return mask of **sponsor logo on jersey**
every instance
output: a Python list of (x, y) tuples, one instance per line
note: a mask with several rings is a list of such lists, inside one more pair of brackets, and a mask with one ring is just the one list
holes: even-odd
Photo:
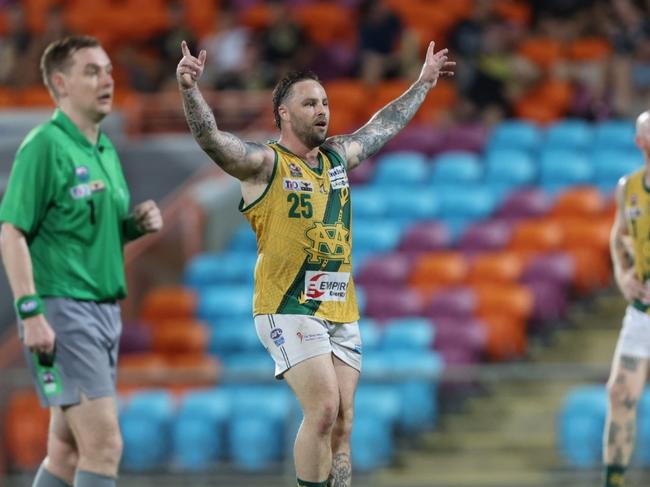
[(331, 272), (307, 271), (305, 277), (305, 294), (308, 299), (319, 301), (345, 301), (347, 294), (347, 290), (350, 276), (350, 272)]
[(89, 170), (87, 166), (79, 166), (75, 167), (75, 174), (78, 179), (83, 182), (87, 181), (89, 178)]
[(310, 247), (304, 249), (309, 256), (309, 263), (318, 263), (324, 260), (337, 260), (346, 263), (350, 263), (351, 255), (351, 248), (349, 239), (350, 231), (340, 222), (333, 224), (324, 224), (321, 222), (316, 222), (313, 226), (306, 230), (305, 235), (309, 239)]
[(285, 178), (283, 181), (283, 186), (286, 191), (311, 192), (310, 193), (314, 190), (312, 182), (300, 180), (297, 180)]
[(349, 187), (348, 179), (347, 174), (343, 166), (336, 166), (328, 171), (331, 187), (334, 190), (341, 189)]
[(91, 190), (89, 184), (81, 184), (74, 186), (70, 189), (70, 193), (73, 199), (80, 199), (89, 197), (91, 194)]
[(296, 177), (303, 177), (303, 174), (301, 168), (296, 164), (292, 162), (291, 161), (288, 165), (291, 176)]
[(105, 185), (103, 181), (101, 180), (96, 180), (89, 183), (90, 188), (92, 192), (99, 192), (104, 190), (105, 189)]

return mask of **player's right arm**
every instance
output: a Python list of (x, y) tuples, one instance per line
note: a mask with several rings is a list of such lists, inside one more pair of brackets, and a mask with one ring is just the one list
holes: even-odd
[(203, 72), (206, 56), (206, 51), (202, 49), (197, 59), (190, 52), (184, 40), (181, 45), (183, 56), (177, 67), (176, 75), (182, 99), (186, 119), (193, 136), (201, 148), (225, 171), (231, 175), (243, 181), (251, 181), (260, 182), (270, 180), (274, 162), (274, 153), (269, 147), (263, 144), (244, 141), (232, 134), (218, 129), (214, 114), (200, 92), (197, 82)]
[(618, 183), (615, 196), (617, 205), (617, 209), (614, 223), (611, 230), (610, 239), (610, 250), (613, 266), (615, 280), (623, 296), (629, 301), (636, 299), (646, 303), (650, 304), (650, 293), (642, 282), (637, 278), (634, 262), (633, 246), (630, 243), (632, 237), (629, 232), (625, 214), (625, 189), (627, 182), (627, 177), (622, 177)]
[[(0, 250), (5, 270), (15, 299), (29, 295), (36, 295), (36, 290), (33, 278), (32, 261), (24, 233), (12, 223), (4, 222), (0, 230)], [(44, 313), (23, 320), (24, 328), (24, 343), (32, 352), (40, 352), (49, 353), (54, 349), (55, 334), (46, 319)]]

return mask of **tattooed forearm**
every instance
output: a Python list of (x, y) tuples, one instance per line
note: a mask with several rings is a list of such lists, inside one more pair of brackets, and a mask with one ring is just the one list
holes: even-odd
[(332, 469), (330, 476), (330, 480), (329, 487), (349, 487), (351, 484), (351, 476), (352, 472), (350, 458), (349, 454), (345, 453), (340, 453), (333, 456)]
[(363, 126), (352, 134), (330, 138), (332, 145), (338, 145), (347, 156), (351, 167), (376, 153), (393, 137), (408, 124), (423, 102), (432, 85), (422, 82), (416, 82), (398, 98), (387, 105), (379, 111)]
[(187, 122), (194, 137), (200, 142), (206, 138), (213, 136), (217, 128), (216, 120), (211, 109), (197, 88), (185, 90), (181, 90), (184, 111)]

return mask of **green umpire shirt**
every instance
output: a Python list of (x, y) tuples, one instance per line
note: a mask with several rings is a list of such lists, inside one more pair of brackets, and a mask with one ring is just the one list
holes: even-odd
[(33, 129), (22, 143), (17, 153), (3, 200), (0, 206), (0, 221), (11, 223), (25, 233), (33, 264), (33, 272), (37, 292), (42, 296), (67, 297), (82, 300), (100, 301), (123, 298), (126, 294), (123, 249), (125, 243), (142, 235), (129, 215), (129, 193), (115, 148), (106, 135), (100, 132), (97, 145), (91, 144), (67, 116), (57, 108), (51, 120)]

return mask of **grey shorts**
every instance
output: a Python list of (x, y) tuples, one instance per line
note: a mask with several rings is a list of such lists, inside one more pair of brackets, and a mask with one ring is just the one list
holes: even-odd
[(358, 323), (336, 323), (309, 315), (296, 315), (267, 314), (254, 316), (258, 337), (275, 362), (275, 377), (281, 380), (284, 373), (293, 366), (307, 359), (322, 354), (331, 353), (356, 370), (361, 371), (362, 358), (362, 345)]
[[(90, 399), (115, 395), (117, 362), (119, 342), (122, 327), (119, 303), (101, 303), (63, 298), (44, 298), (45, 311), (46, 318), (56, 334), (56, 352), (53, 368), (60, 384), (53, 395), (51, 388), (46, 394), (43, 384), (43, 375), (49, 373), (39, 366), (36, 356), (23, 346), (24, 353), (42, 406), (66, 406), (80, 403), (82, 393)], [(19, 320), (19, 336), (23, 338), (23, 325)]]

